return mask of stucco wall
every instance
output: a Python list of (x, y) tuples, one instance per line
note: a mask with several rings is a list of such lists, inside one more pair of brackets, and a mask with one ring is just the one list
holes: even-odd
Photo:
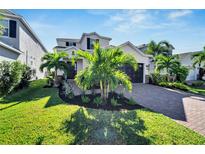
[(38, 42), (25, 27), (21, 22), (19, 25), (19, 47), (20, 51), (24, 52), (24, 54), (21, 54), (20, 57), (21, 60), (33, 69), (37, 70), (36, 71), (36, 74), (38, 78), (42, 78), (44, 77), (44, 73), (39, 70), (39, 68), (41, 64), (41, 58), (45, 53), (43, 49), (39, 43)]
[[(182, 65), (188, 67), (189, 69), (189, 73), (186, 79), (187, 80), (197, 80), (198, 69), (197, 68), (193, 68), (192, 65), (192, 60), (191, 58), (193, 53), (185, 53), (183, 54), (179, 54), (179, 59)], [(197, 65), (196, 67), (198, 67)]]
[(9, 19), (14, 20), (16, 21), (16, 29), (17, 27), (16, 32), (16, 38), (12, 38), (7, 36), (0, 36), (0, 41), (4, 43), (9, 45), (10, 46), (15, 47), (13, 48), (19, 49), (19, 38), (18, 40), (19, 36), (19, 20), (12, 18), (13, 19), (9, 18), (3, 18), (9, 20)]
[(18, 59), (19, 55), (18, 53), (14, 52), (0, 46), (0, 61), (6, 60), (7, 61), (13, 61)]
[(81, 43), (81, 49), (86, 50), (87, 50), (87, 38), (95, 39), (99, 39), (99, 43), (102, 48), (104, 48), (108, 46), (109, 46), (109, 40), (100, 38), (96, 35), (92, 34), (94, 35), (84, 36)]

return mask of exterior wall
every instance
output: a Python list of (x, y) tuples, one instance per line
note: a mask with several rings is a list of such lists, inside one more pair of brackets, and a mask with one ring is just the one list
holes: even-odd
[(14, 52), (0, 46), (0, 61), (6, 60), (7, 61), (13, 61), (18, 59), (19, 55), (18, 53)]
[(95, 39), (99, 39), (99, 43), (102, 48), (104, 48), (108, 46), (109, 46), (109, 40), (105, 39), (103, 39), (99, 37), (98, 36), (93, 34), (94, 35), (85, 36), (82, 38), (81, 47), (82, 50), (87, 50), (87, 38)]
[[(66, 42), (69, 42), (69, 40), (57, 40), (57, 45), (59, 46), (66, 47)], [(79, 48), (80, 48), (80, 45), (77, 41), (76, 43), (76, 47)], [(72, 40), (71, 42), (73, 42)]]
[(138, 63), (142, 63), (144, 64), (143, 73), (144, 71), (143, 76), (143, 83), (145, 83), (145, 76), (148, 75), (149, 75), (149, 70), (147, 66), (149, 66), (150, 63), (149, 58), (142, 55), (134, 49), (128, 45), (126, 45), (122, 47), (121, 48), (124, 52), (133, 56), (134, 56)]
[(24, 63), (31, 67), (31, 68), (36, 70), (36, 76), (39, 78), (43, 78), (44, 76), (44, 72), (41, 72), (39, 69), (39, 68), (41, 64), (41, 58), (45, 53), (43, 49), (36, 39), (34, 39), (34, 38), (31, 34), (25, 27), (24, 25), (20, 23), (19, 26), (19, 50), (23, 52), (25, 52), (19, 56), (19, 59)]
[[(16, 38), (6, 37), (2, 36), (0, 37), (0, 41), (4, 43), (21, 51), (23, 52), (20, 54), (14, 53), (14, 52), (1, 47), (0, 48), (0, 60), (18, 60), (36, 70), (36, 74), (37, 78), (43, 78), (44, 76), (44, 72), (41, 72), (39, 69), (41, 62), (41, 58), (45, 53), (44, 49), (41, 46), (38, 42), (32, 35), (25, 26), (21, 23), (19, 19), (15, 18), (10, 18), (10, 19), (15, 20), (16, 20), (17, 23), (16, 28)], [(9, 19), (9, 18), (3, 18), (5, 19)]]
[(16, 22), (16, 29), (17, 27), (16, 32), (16, 38), (6, 37), (8, 36), (2, 36), (0, 37), (0, 41), (8, 45), (17, 49), (19, 49), (19, 38), (18, 40), (19, 36), (19, 21), (16, 19), (12, 19), (14, 18), (10, 19), (12, 18), (5, 18), (3, 19), (9, 20), (9, 19), (17, 21)]
[(192, 65), (192, 60), (191, 58), (193, 53), (185, 53), (183, 54), (179, 54), (179, 59), (182, 65), (188, 67), (189, 69), (189, 73), (186, 79), (187, 80), (197, 80), (198, 69), (197, 68), (193, 68)]

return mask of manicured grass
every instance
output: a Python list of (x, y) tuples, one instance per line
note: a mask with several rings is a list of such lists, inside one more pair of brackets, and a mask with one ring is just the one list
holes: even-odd
[(108, 111), (93, 109), (88, 109), (80, 107), (76, 105), (69, 105), (65, 103), (59, 98), (57, 89), (53, 88), (43, 88), (47, 80), (40, 80), (32, 82), (29, 88), (20, 91), (6, 98), (0, 100), (0, 144), (205, 144), (205, 137), (202, 136), (183, 126), (178, 124), (169, 118), (164, 116), (161, 114), (150, 111), (146, 109), (140, 109), (129, 111), (125, 110), (121, 111)]
[(205, 89), (193, 87), (192, 86), (188, 86), (190, 87), (190, 92), (197, 94), (205, 95)]

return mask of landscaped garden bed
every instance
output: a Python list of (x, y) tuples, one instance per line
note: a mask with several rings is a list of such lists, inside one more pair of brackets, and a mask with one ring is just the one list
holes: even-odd
[(130, 100), (126, 98), (121, 94), (121, 95), (114, 92), (110, 93), (108, 98), (106, 101), (100, 102), (103, 99), (100, 99), (100, 94), (90, 94), (73, 96), (72, 98), (69, 98), (65, 93), (62, 87), (60, 87), (59, 90), (59, 95), (61, 99), (70, 104), (82, 106), (88, 108), (100, 109), (107, 110), (119, 110), (124, 109), (131, 110), (144, 108), (142, 106), (137, 104), (134, 100)]

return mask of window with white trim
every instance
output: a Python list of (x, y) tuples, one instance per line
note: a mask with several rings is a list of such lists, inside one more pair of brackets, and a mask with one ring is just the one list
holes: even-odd
[(3, 19), (1, 20), (0, 21), (0, 25), (3, 26), (3, 34), (1, 35), (6, 36), (8, 37), (9, 35), (9, 20)]

